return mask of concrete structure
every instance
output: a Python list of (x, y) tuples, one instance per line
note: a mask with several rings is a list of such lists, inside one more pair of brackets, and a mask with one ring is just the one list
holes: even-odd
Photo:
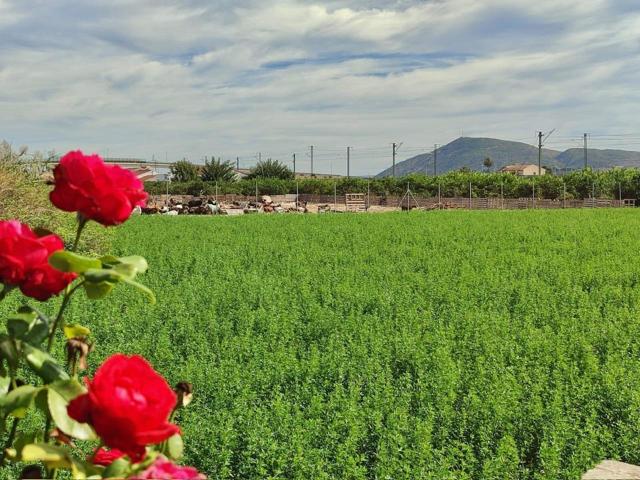
[(640, 480), (640, 467), (613, 460), (605, 460), (594, 468), (585, 473), (582, 477), (582, 480)]
[(511, 164), (513, 165), (508, 165), (499, 170), (500, 172), (507, 173), (511, 173), (515, 175), (522, 176), (535, 176), (542, 175), (546, 174), (546, 170), (543, 166), (540, 173), (538, 170), (538, 166), (534, 164)]

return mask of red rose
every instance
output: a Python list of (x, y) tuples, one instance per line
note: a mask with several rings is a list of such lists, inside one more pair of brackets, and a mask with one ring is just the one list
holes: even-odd
[(119, 449), (136, 462), (144, 458), (146, 445), (158, 443), (181, 431), (176, 425), (169, 423), (168, 419), (176, 404), (177, 398), (163, 377), (158, 374), (144, 358), (136, 355), (129, 357), (122, 354), (115, 354), (106, 360), (97, 370), (92, 381), (88, 382), (88, 392), (72, 400), (68, 406), (68, 415), (78, 421), (91, 424), (106, 445), (113, 449)]
[(128, 219), (135, 206), (145, 206), (147, 195), (143, 188), (143, 184), (133, 173), (116, 165), (106, 165), (98, 155), (85, 156), (81, 151), (71, 151), (61, 158), (59, 163), (54, 170), (55, 187), (50, 196), (50, 200), (54, 205), (62, 210), (70, 212), (78, 212), (86, 218), (93, 220), (107, 226), (120, 224)]
[(108, 450), (102, 447), (97, 449), (89, 460), (93, 464), (107, 467), (114, 461), (126, 455), (125, 453), (117, 449)]
[(76, 278), (76, 274), (59, 272), (48, 264), (48, 258), (53, 252), (64, 249), (64, 244), (58, 236), (51, 234), (39, 237), (27, 226), (17, 221), (1, 221), (0, 226), (0, 282), (6, 285), (19, 286), (23, 293), (38, 300), (43, 301), (59, 293)]
[(206, 480), (206, 476), (192, 467), (184, 467), (176, 465), (164, 457), (159, 456), (152, 465), (142, 472), (129, 478), (128, 480)]

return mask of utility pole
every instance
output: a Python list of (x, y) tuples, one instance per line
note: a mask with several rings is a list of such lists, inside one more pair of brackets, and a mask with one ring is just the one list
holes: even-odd
[(350, 178), (350, 151), (351, 147), (348, 146), (347, 149), (347, 178)]
[(258, 160), (260, 164), (261, 160), (261, 152), (259, 152), (258, 156), (259, 156)]
[(437, 152), (438, 144), (434, 144), (434, 151), (433, 155), (434, 163), (434, 176), (437, 176)]
[(587, 144), (588, 134), (586, 133), (583, 134), (584, 146), (584, 168), (586, 169), (588, 166), (588, 151)]
[(293, 173), (295, 179), (296, 171), (296, 153), (293, 153)]
[(395, 171), (396, 155), (396, 145), (395, 141), (392, 145), (392, 176), (395, 177), (396, 175)]
[(239, 167), (239, 157), (236, 157), (236, 168), (238, 171)]
[(310, 153), (311, 171), (311, 175), (312, 177), (314, 172), (313, 167), (313, 161), (314, 147), (312, 144), (310, 147)]
[(538, 135), (538, 175), (541, 175), (541, 164), (542, 150), (542, 146), (543, 132), (539, 130)]

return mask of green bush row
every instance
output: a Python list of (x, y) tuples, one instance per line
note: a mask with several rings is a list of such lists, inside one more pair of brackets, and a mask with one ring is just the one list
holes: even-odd
[(243, 180), (218, 184), (199, 180), (191, 182), (147, 182), (145, 188), (151, 194), (196, 195), (233, 194), (242, 195), (266, 194), (275, 195), (299, 192), (303, 194), (343, 194), (349, 192), (369, 192), (373, 195), (402, 195), (409, 185), (413, 193), (426, 196), (437, 196), (439, 188), (442, 196), (449, 197), (467, 197), (471, 188), (472, 197), (496, 197), (515, 198), (530, 197), (534, 195), (538, 198), (556, 199), (567, 198), (587, 198), (593, 195), (599, 198), (640, 198), (640, 169), (616, 169), (605, 171), (595, 171), (588, 169), (570, 173), (564, 176), (522, 177), (502, 173), (452, 172), (435, 177), (417, 174), (396, 178), (369, 179), (357, 178), (283, 180), (271, 179)]

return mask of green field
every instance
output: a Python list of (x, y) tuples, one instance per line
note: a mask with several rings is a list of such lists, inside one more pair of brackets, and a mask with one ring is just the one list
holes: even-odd
[(142, 296), (121, 286), (107, 301), (91, 303), (78, 296), (68, 316), (91, 327), (99, 345), (92, 364), (117, 351), (142, 353), (173, 383), (183, 379), (195, 383), (195, 400), (179, 419), (185, 433), (186, 461), (215, 478), (378, 479), (576, 479), (593, 463), (607, 457), (640, 463), (640, 258), (637, 254), (640, 217), (632, 210), (602, 210), (494, 212), (446, 212), (357, 215), (134, 218), (116, 233), (114, 253), (146, 255), (151, 271), (139, 279), (157, 292), (158, 304), (150, 307)]

